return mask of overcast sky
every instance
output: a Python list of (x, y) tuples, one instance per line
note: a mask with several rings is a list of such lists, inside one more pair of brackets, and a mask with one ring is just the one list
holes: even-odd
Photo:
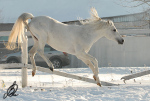
[(97, 10), (100, 17), (104, 17), (121, 15), (130, 14), (140, 12), (144, 11), (143, 10), (142, 8), (132, 8), (120, 6), (126, 4), (120, 0), (0, 0), (0, 8), (1, 12), (0, 14), (1, 16), (0, 23), (14, 23), (20, 14), (27, 12), (31, 13), (35, 16), (45, 15), (53, 18), (62, 22), (63, 21), (68, 21), (77, 20), (79, 17), (85, 19), (90, 17), (89, 12), (91, 7), (95, 7)]

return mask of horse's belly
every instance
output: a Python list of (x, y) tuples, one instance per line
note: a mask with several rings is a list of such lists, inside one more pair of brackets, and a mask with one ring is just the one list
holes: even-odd
[(66, 40), (60, 41), (62, 40), (56, 41), (50, 40), (52, 41), (48, 41), (48, 44), (55, 49), (59, 51), (66, 52), (70, 54), (75, 54), (75, 50), (72, 43), (70, 42), (66, 42)]

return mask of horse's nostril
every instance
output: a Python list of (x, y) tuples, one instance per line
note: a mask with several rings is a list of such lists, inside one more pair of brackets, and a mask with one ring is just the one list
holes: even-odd
[(124, 43), (124, 39), (117, 39), (118, 43), (119, 44), (123, 44)]
[(122, 43), (124, 43), (124, 39), (122, 39)]

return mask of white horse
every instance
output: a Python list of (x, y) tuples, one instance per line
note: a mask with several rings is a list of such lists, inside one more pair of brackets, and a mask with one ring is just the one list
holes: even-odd
[[(92, 56), (88, 54), (89, 51), (93, 44), (103, 36), (111, 40), (117, 41), (119, 44), (123, 44), (124, 40), (123, 39), (118, 32), (112, 21), (107, 21), (103, 20), (99, 17), (95, 8), (91, 8), (91, 17), (89, 20), (83, 21), (79, 21), (83, 24), (81, 25), (70, 25), (64, 24), (54, 19), (47, 16), (41, 16), (35, 17), (31, 14), (29, 13), (25, 13), (21, 14), (14, 25), (12, 30), (10, 34), (8, 42), (6, 46), (7, 49), (12, 49), (16, 48), (16, 42), (21, 43), (22, 43), (22, 38), (24, 38), (24, 34), (25, 26), (31, 33), (32, 37), (34, 41), (34, 44), (32, 48), (29, 52), (30, 59), (33, 66), (32, 75), (33, 76), (35, 75), (36, 71), (36, 66), (34, 58), (34, 55), (37, 53), (45, 60), (49, 67), (52, 72), (54, 68), (53, 65), (49, 59), (44, 55), (44, 48), (45, 44), (47, 44), (57, 50), (69, 53), (76, 56), (79, 59), (83, 61), (86, 65), (90, 67), (94, 74), (93, 77), (96, 81), (97, 85), (101, 86), (100, 81), (98, 75), (99, 72), (98, 67), (98, 61)], [(32, 19), (31, 20), (28, 24), (28, 19)]]

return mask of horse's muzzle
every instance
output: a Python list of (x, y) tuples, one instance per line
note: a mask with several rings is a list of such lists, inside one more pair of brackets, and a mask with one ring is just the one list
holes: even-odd
[(124, 39), (117, 39), (118, 43), (119, 44), (123, 44), (124, 43)]

